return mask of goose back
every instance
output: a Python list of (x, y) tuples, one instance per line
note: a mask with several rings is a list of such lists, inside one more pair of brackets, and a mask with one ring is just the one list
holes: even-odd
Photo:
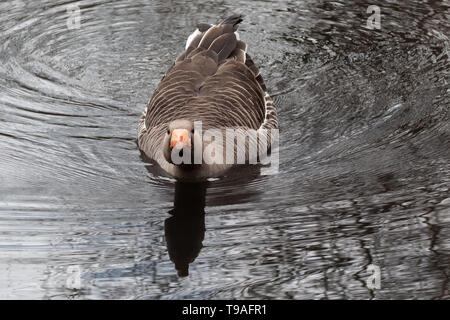
[(236, 29), (244, 16), (236, 14), (229, 17), (217, 25), (200, 24), (197, 29), (188, 39), (184, 50), (165, 74), (148, 103), (139, 123), (138, 145), (149, 157), (161, 162), (165, 161), (161, 158), (160, 145), (168, 124), (172, 121), (178, 119), (186, 119), (192, 121), (201, 121), (203, 129), (214, 128), (222, 129), (226, 128), (251, 129), (257, 130), (278, 128), (276, 109), (268, 93), (263, 79), (257, 67), (247, 52), (247, 45), (240, 40)]

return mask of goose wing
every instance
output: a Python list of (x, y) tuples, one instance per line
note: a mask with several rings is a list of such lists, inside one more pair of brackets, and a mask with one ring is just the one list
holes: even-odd
[(146, 128), (156, 127), (176, 119), (185, 118), (194, 121), (201, 120), (206, 127), (245, 127), (255, 129), (259, 128), (265, 123), (267, 112), (267, 107), (270, 97), (266, 94), (264, 83), (258, 69), (246, 52), (247, 45), (239, 39), (236, 31), (238, 25), (242, 20), (242, 15), (234, 15), (224, 20), (221, 24), (214, 26), (203, 24), (190, 36), (187, 42), (185, 51), (180, 55), (161, 81), (147, 106), (145, 121)]

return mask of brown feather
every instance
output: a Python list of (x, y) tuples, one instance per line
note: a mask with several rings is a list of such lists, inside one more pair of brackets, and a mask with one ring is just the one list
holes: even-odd
[[(238, 25), (242, 20), (243, 15), (234, 15), (224, 20), (220, 25), (213, 26), (202, 24), (198, 26), (199, 34), (192, 37), (188, 47), (176, 60), (159, 84), (146, 108), (139, 124), (139, 133), (138, 140), (139, 146), (149, 157), (154, 159), (166, 170), (175, 176), (183, 175), (177, 168), (170, 164), (162, 157), (161, 142), (168, 124), (177, 119), (184, 119), (192, 121), (202, 121), (203, 128), (237, 128), (244, 131), (248, 129), (260, 130), (278, 128), (276, 109), (271, 98), (267, 93), (264, 81), (251, 57), (246, 52), (247, 46), (243, 41), (237, 40), (235, 33)], [(202, 175), (208, 176), (220, 170), (224, 170), (224, 166), (205, 169)]]

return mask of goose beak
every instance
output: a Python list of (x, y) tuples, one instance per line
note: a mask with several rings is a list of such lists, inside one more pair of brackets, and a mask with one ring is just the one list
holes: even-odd
[(172, 148), (176, 146), (180, 148), (184, 147), (185, 146), (191, 146), (191, 140), (189, 136), (189, 133), (187, 129), (174, 129), (172, 132), (170, 143), (170, 147)]

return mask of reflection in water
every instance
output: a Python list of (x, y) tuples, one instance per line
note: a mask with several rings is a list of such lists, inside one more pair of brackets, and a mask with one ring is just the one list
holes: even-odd
[(200, 252), (204, 238), (205, 230), (204, 207), (205, 209), (206, 183), (185, 183), (177, 182), (175, 185), (175, 191), (174, 208), (169, 212), (172, 216), (165, 220), (164, 228), (168, 251), (170, 258), (174, 263), (179, 276), (182, 277), (188, 276), (189, 272), (189, 264), (193, 262)]

